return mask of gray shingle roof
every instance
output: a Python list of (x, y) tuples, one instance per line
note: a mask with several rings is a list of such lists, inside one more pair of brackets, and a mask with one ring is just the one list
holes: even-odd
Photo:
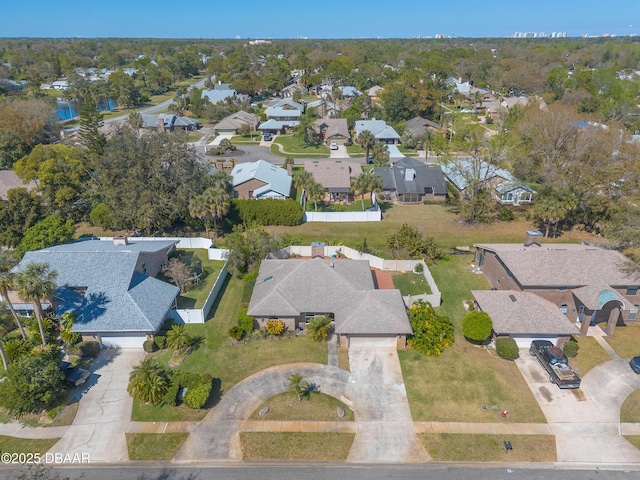
[(446, 195), (447, 191), (445, 180), (440, 167), (428, 166), (418, 160), (406, 158), (396, 163), (391, 167), (377, 167), (371, 170), (383, 179), (383, 189), (397, 192), (398, 194), (413, 193), (425, 194), (427, 188), (432, 188), (435, 195)]
[(412, 332), (400, 293), (396, 290), (375, 290), (369, 263), (365, 260), (341, 260), (331, 261), (318, 258), (308, 260), (263, 260), (248, 309), (248, 314), (254, 316), (296, 316), (302, 313), (334, 313), (336, 333), (379, 334), (407, 334)]
[(638, 285), (640, 281), (637, 276), (629, 273), (625, 268), (628, 259), (619, 252), (581, 244), (544, 244), (540, 246), (534, 245), (527, 247), (522, 244), (474, 244), (475, 247), (495, 252), (503, 263), (523, 287), (540, 286), (553, 286), (576, 287), (589, 285), (594, 283), (607, 285), (615, 287), (625, 287), (629, 285)]
[(453, 161), (446, 163), (442, 165), (442, 170), (446, 177), (450, 181), (460, 190), (464, 190), (468, 185), (468, 178), (477, 178), (481, 180), (487, 180), (498, 176), (508, 182), (515, 183), (521, 183), (509, 172), (496, 166), (480, 160), (469, 158), (458, 158)]
[(356, 136), (366, 130), (371, 132), (376, 139), (399, 139), (400, 135), (390, 126), (387, 125), (385, 121), (381, 120), (374, 119), (370, 120), (359, 120), (354, 123), (354, 128)]
[(179, 291), (177, 287), (135, 271), (140, 252), (158, 252), (176, 243), (172, 241), (133, 242), (127, 245), (116, 246), (110, 241), (90, 240), (76, 242), (27, 253), (15, 270), (20, 270), (33, 261), (48, 263), (52, 269), (57, 271), (57, 288), (54, 295), (61, 299), (57, 314), (73, 310), (77, 317), (73, 330), (82, 333), (102, 332), (156, 332)]
[(492, 291), (471, 291), (482, 311), (486, 312), (491, 317), (493, 324), (493, 330), (499, 335), (566, 335), (577, 334), (578, 330), (568, 318), (562, 313), (556, 305), (532, 293), (510, 290), (498, 290)]

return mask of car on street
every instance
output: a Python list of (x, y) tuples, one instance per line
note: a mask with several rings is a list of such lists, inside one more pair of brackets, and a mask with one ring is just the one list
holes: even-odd
[(331, 142), (330, 145), (330, 149), (333, 150), (338, 150), (338, 146), (336, 142)]
[(630, 366), (633, 371), (637, 374), (640, 374), (640, 356), (634, 356), (630, 361)]

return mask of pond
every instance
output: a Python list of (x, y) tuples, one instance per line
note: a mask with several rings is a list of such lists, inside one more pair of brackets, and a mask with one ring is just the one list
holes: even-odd
[[(82, 107), (82, 101), (79, 99), (64, 100), (59, 97), (56, 101), (56, 116), (62, 121), (71, 119), (79, 115)], [(101, 102), (98, 106), (99, 111), (111, 110), (117, 106), (116, 102), (112, 99), (108, 99), (105, 101)]]

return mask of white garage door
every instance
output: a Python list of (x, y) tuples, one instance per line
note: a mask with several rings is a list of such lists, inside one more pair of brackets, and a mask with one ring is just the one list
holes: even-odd
[(528, 337), (524, 337), (512, 336), (519, 348), (530, 348), (532, 340), (547, 340), (551, 342), (555, 345), (557, 345), (558, 337), (556, 336), (544, 336)]
[(397, 344), (396, 337), (356, 337), (350, 336), (349, 340), (349, 344), (350, 348), (358, 349), (361, 348), (397, 348)]
[(146, 339), (146, 335), (120, 335), (110, 334), (108, 335), (101, 335), (101, 343), (104, 348), (142, 348), (143, 344)]

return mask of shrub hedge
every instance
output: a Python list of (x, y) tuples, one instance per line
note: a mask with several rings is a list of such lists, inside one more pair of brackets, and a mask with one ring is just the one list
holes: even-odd
[(231, 202), (231, 207), (227, 217), (229, 221), (235, 224), (240, 223), (244, 224), (268, 226), (269, 225), (296, 226), (301, 224), (304, 215), (304, 211), (301, 205), (294, 200), (262, 199), (258, 201), (253, 199), (249, 200), (233, 199)]
[(90, 357), (96, 357), (100, 351), (101, 347), (97, 341), (85, 341), (77, 344), (75, 346), (80, 354), (81, 356)]
[(154, 340), (146, 340), (143, 344), (143, 350), (147, 353), (151, 353), (156, 352), (158, 348)]
[(247, 315), (247, 308), (242, 308), (238, 313), (238, 326), (246, 333), (251, 333), (254, 328), (254, 317)]
[(515, 360), (519, 355), (519, 350), (517, 344), (515, 340), (511, 338), (498, 338), (496, 341), (496, 352), (498, 355), (500, 357), (507, 360)]
[(473, 343), (480, 343), (486, 340), (490, 337), (492, 329), (492, 321), (490, 317), (486, 312), (478, 311), (474, 311), (464, 315), (462, 322), (462, 330), (465, 337)]
[(573, 340), (569, 340), (571, 341), (566, 342), (563, 348), (563, 353), (568, 357), (576, 357), (578, 353), (579, 347), (579, 343)]

